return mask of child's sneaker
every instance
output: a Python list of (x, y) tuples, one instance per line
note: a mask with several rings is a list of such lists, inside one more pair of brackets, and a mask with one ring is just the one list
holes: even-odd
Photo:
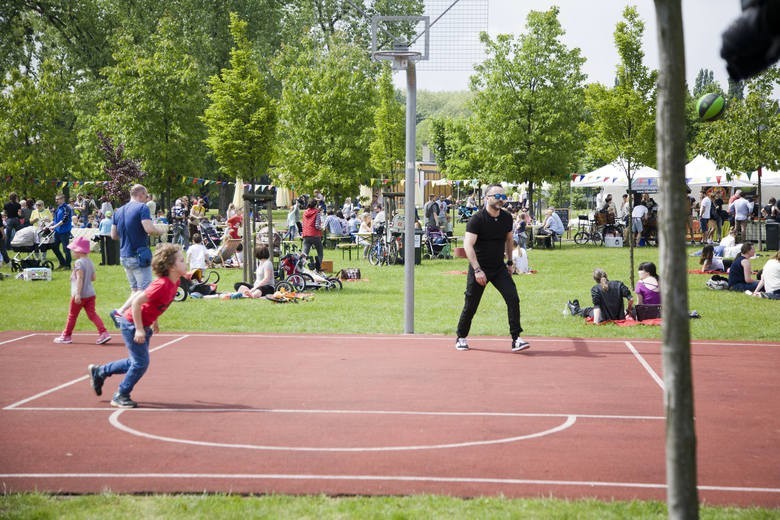
[(114, 324), (116, 328), (120, 328), (119, 319), (120, 315), (118, 311), (116, 309), (112, 309), (109, 313), (109, 316)]
[(61, 335), (53, 340), (54, 343), (59, 344), (71, 344), (72, 340), (71, 336), (67, 336)]
[(107, 331), (103, 331), (105, 332), (101, 333), (96, 341), (96, 344), (101, 345), (106, 343), (110, 341), (111, 337), (110, 335)]
[(92, 387), (96, 395), (100, 396), (102, 393), (102, 389), (104, 382), (105, 378), (99, 374), (100, 369), (100, 365), (92, 364), (88, 366), (88, 371)]
[(137, 404), (135, 401), (131, 400), (129, 396), (116, 393), (113, 397), (110, 404), (115, 407), (120, 408), (136, 408)]

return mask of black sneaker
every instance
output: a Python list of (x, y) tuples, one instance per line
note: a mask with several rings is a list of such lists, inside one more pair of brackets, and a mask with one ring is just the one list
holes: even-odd
[(469, 346), (466, 338), (462, 338), (458, 337), (456, 341), (455, 347), (456, 349), (461, 351), (465, 351), (469, 350)]
[(512, 346), (511, 350), (514, 352), (517, 352), (528, 349), (530, 348), (530, 344), (526, 341), (520, 337), (516, 337), (512, 342)]
[(102, 389), (104, 382), (105, 378), (99, 374), (100, 369), (100, 365), (92, 364), (88, 366), (88, 371), (90, 378), (92, 387), (96, 395), (98, 396), (102, 395)]
[(576, 316), (581, 314), (581, 309), (579, 303), (579, 302), (576, 298), (575, 300), (567, 302), (567, 305), (571, 315)]
[(137, 403), (135, 401), (131, 400), (129, 396), (124, 395), (117, 393), (113, 396), (110, 404), (115, 407), (128, 409), (137, 407)]
[(120, 315), (118, 311), (116, 309), (112, 309), (109, 313), (109, 316), (113, 323), (116, 328), (120, 328), (119, 319)]

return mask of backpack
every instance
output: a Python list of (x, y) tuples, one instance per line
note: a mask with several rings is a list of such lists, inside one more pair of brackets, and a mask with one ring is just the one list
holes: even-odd
[[(434, 201), (427, 205), (429, 206), (426, 209), (425, 217), (430, 219), (433, 215), (438, 215), (439, 211), (438, 203)], [(434, 210), (434, 206), (436, 206), (436, 209)]]
[(728, 285), (728, 279), (725, 278), (719, 275), (713, 275), (712, 278), (706, 281), (705, 284), (709, 289), (718, 290), (728, 290), (729, 286)]

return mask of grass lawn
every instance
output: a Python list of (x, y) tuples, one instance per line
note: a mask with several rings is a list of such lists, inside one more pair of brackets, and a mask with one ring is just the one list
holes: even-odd
[[(108, 495), (65, 497), (31, 494), (0, 497), (0, 518), (88, 518), (109, 515), (113, 518), (206, 518), (219, 517), (322, 518), (666, 518), (666, 505), (648, 502), (614, 503), (583, 501), (484, 499), (467, 500), (426, 496), (372, 498), (350, 497), (243, 497), (216, 495), (154, 496), (146, 497)], [(342, 259), (340, 250), (326, 250), (325, 258), (333, 260), (335, 269), (359, 266), (363, 280), (345, 283), (342, 292), (317, 292), (313, 301), (296, 304), (276, 304), (262, 300), (193, 300), (173, 304), (159, 321), (162, 332), (253, 332), (395, 334), (403, 333), (404, 266), (373, 267), (363, 260)], [(562, 249), (529, 251), (530, 265), (538, 273), (517, 276), (525, 338), (540, 336), (660, 338), (660, 327), (641, 326), (621, 328), (612, 325), (594, 326), (562, 313), (567, 300), (576, 298), (587, 305), (593, 267), (603, 267), (612, 278), (629, 282), (629, 250), (578, 245), (564, 241)], [(745, 341), (777, 341), (776, 328), (762, 325), (776, 323), (777, 303), (727, 291), (711, 291), (704, 286), (707, 276), (688, 275), (690, 310), (697, 310), (703, 318), (691, 321), (691, 338)], [(463, 301), (465, 259), (427, 260), (415, 268), (415, 333), (453, 335)], [(0, 280), (0, 305), (4, 310), (1, 327), (5, 330), (60, 332), (66, 319), (69, 293), (68, 273), (55, 272), (52, 282), (28, 282), (12, 279)], [(121, 266), (97, 266), (97, 307), (106, 321), (109, 309), (119, 306), (127, 296), (127, 283)], [(505, 306), (497, 291), (488, 289), (475, 319), (471, 336), (508, 334)], [(702, 518), (780, 518), (779, 510), (702, 508)], [(228, 292), (241, 277), (241, 271), (221, 269), (220, 289)], [(636, 262), (657, 261), (658, 250), (654, 248), (636, 249)], [(77, 331), (94, 331), (93, 325), (82, 314), (77, 325)], [(765, 251), (752, 263), (757, 270), (769, 256)], [(689, 270), (698, 268), (697, 258), (689, 257)], [(99, 255), (93, 255), (93, 262), (99, 263)], [(0, 271), (10, 274), (8, 265)]]

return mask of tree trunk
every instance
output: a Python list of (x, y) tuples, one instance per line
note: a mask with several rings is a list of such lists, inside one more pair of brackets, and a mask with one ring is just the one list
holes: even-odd
[(664, 275), (662, 286), (662, 309), (663, 363), (666, 418), (666, 448), (667, 504), (669, 518), (698, 519), (698, 512), (696, 441), (694, 423), (694, 405), (690, 353), (690, 333), (688, 313), (687, 270), (685, 225), (687, 214), (686, 188), (684, 170), (686, 160), (685, 147), (685, 68), (681, 0), (655, 0), (660, 68), (657, 109), (657, 154), (664, 204), (659, 218), (661, 271)]

